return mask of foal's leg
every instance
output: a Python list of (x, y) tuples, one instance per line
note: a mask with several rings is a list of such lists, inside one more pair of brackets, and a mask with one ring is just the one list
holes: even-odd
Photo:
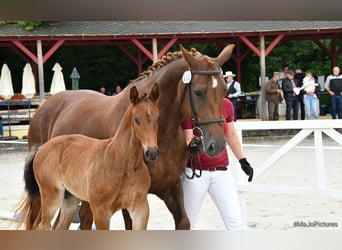
[(147, 228), (148, 221), (149, 217), (149, 207), (147, 197), (147, 193), (146, 196), (137, 198), (133, 204), (133, 208), (129, 208), (128, 210), (132, 219), (132, 226), (133, 230), (146, 230)]
[(62, 206), (64, 195), (64, 190), (59, 190), (56, 188), (51, 188), (48, 190), (42, 188), (40, 192), (41, 192), (41, 219), (39, 224), (36, 229), (43, 230), (50, 230), (51, 228), (51, 221), (53, 218), (57, 210)]
[(56, 224), (55, 230), (68, 230), (74, 218), (74, 215), (80, 201), (77, 197), (73, 196), (69, 196), (69, 197), (64, 199), (63, 201), (63, 205), (61, 208), (59, 219), (55, 224)]
[(95, 205), (91, 204), (91, 209), (93, 214), (95, 226), (96, 226), (96, 230), (109, 230), (110, 228), (110, 220), (113, 213), (111, 208), (110, 207), (103, 204)]

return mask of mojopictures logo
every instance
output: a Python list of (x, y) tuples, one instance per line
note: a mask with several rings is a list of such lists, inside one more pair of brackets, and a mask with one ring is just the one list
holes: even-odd
[(334, 228), (338, 227), (338, 223), (336, 222), (330, 222), (312, 221), (305, 222), (303, 221), (295, 221), (293, 224), (294, 227), (300, 227), (317, 228)]

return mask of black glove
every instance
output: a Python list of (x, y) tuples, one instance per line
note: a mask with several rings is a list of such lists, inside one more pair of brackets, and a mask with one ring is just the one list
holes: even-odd
[(249, 176), (248, 181), (249, 182), (251, 182), (253, 177), (253, 169), (250, 165), (248, 161), (247, 162), (246, 158), (243, 158), (239, 160), (242, 170)]
[(202, 139), (199, 137), (195, 137), (197, 136), (193, 137), (188, 146), (188, 151), (193, 154), (193, 153), (197, 153), (202, 151), (203, 150), (203, 146)]

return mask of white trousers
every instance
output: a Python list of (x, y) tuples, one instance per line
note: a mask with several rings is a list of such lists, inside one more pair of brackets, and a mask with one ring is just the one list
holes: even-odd
[[(244, 224), (240, 206), (239, 198), (233, 176), (230, 169), (223, 171), (202, 171), (202, 175), (200, 178), (188, 179), (183, 173), (182, 178), (182, 182), (184, 194), (184, 202), (185, 210), (190, 221), (191, 229), (192, 230), (196, 229), (198, 216), (201, 207), (207, 193), (209, 193), (211, 197), (218, 209), (225, 225), (226, 229), (231, 230), (244, 230), (249, 228)], [(192, 170), (189, 168), (185, 168), (185, 171), (188, 176), (192, 176)], [(195, 170), (198, 175), (200, 170)]]

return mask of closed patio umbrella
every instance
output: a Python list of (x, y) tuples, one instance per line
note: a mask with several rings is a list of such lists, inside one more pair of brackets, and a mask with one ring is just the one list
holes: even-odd
[(28, 106), (29, 114), (29, 120), (30, 122), (31, 115), (30, 108), (31, 104), (31, 100), (30, 99), (32, 99), (36, 92), (35, 83), (35, 79), (33, 74), (31, 65), (28, 63), (27, 63), (24, 68), (23, 72), (22, 81), (22, 89), (21, 94), (25, 96), (25, 98), (29, 99), (29, 107)]
[(31, 66), (29, 63), (27, 63), (24, 68), (23, 72), (22, 81), (22, 89), (21, 94), (25, 96), (28, 99), (30, 99), (35, 95), (36, 91), (35, 85), (35, 81)]
[(62, 72), (62, 68), (59, 63), (56, 63), (52, 69), (54, 72), (50, 89), (50, 94), (52, 95), (62, 91), (66, 90), (65, 86), (64, 77)]
[(3, 137), (3, 139), (17, 139), (17, 137), (11, 135), (11, 127), (10, 110), (9, 105), (10, 107), (10, 100), (13, 95), (14, 95), (12, 82), (11, 73), (7, 64), (5, 63), (4, 63), (1, 70), (0, 83), (0, 96), (2, 96), (7, 102), (8, 120), (9, 136), (7, 137)]
[(0, 95), (5, 99), (9, 99), (14, 95), (12, 82), (11, 73), (6, 63), (4, 63), (2, 67), (0, 79)]

